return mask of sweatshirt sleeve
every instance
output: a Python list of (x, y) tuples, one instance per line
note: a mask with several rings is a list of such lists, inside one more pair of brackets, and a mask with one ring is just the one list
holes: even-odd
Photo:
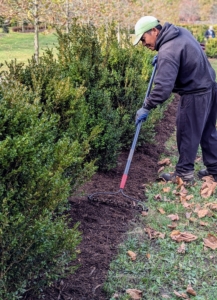
[(144, 102), (144, 107), (148, 109), (156, 108), (157, 105), (161, 104), (169, 98), (171, 94), (175, 84), (179, 69), (179, 64), (174, 60), (166, 58), (158, 58), (157, 66), (157, 70), (154, 81), (154, 87), (151, 92), (149, 96)]

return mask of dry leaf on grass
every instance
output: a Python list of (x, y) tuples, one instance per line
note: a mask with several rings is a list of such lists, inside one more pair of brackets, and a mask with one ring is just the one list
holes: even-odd
[(154, 196), (154, 199), (157, 200), (162, 200), (162, 198), (161, 194), (158, 194)]
[(208, 183), (212, 183), (214, 180), (213, 176), (209, 175), (211, 176), (206, 176), (202, 177), (202, 179), (203, 181)]
[(197, 213), (199, 218), (203, 218), (204, 217), (208, 214), (209, 210), (207, 209), (201, 209), (200, 211), (199, 209)]
[(215, 210), (217, 210), (217, 204), (215, 203), (213, 203), (210, 207), (210, 209)]
[(208, 237), (203, 239), (204, 243), (204, 246), (207, 247), (208, 247), (214, 250), (217, 249), (217, 239), (214, 235), (210, 234), (209, 234), (206, 236)]
[(170, 187), (165, 187), (164, 189), (163, 187), (163, 192), (166, 193), (170, 192)]
[(190, 242), (196, 240), (198, 237), (190, 233), (186, 232), (181, 232), (177, 230), (174, 230), (170, 235), (170, 237), (174, 240), (178, 242), (182, 242), (182, 241), (186, 242)]
[(148, 227), (144, 229), (147, 233), (150, 239), (159, 238), (160, 238), (164, 239), (165, 237), (165, 233), (162, 233), (155, 230), (149, 227)]
[(173, 229), (174, 229), (179, 225), (175, 222), (173, 222), (173, 223), (168, 225), (168, 228)]
[(126, 293), (130, 295), (131, 299), (136, 300), (140, 300), (142, 297), (142, 292), (141, 290), (133, 289), (128, 289), (127, 288)]
[(159, 168), (158, 173), (162, 172), (164, 170), (164, 166), (163, 166)]
[(144, 211), (143, 210), (141, 214), (143, 215), (141, 216), (147, 216), (148, 214), (148, 212)]
[(187, 295), (183, 293), (182, 294), (174, 290), (174, 294), (178, 297), (184, 299), (189, 299)]
[(188, 194), (188, 190), (183, 186), (185, 185), (182, 185), (180, 191), (181, 196), (182, 194), (187, 195)]
[(181, 194), (179, 198), (181, 203), (186, 201), (186, 195), (182, 196)]
[(168, 158), (164, 158), (166, 159), (163, 159), (159, 161), (158, 160), (158, 165), (169, 165), (170, 163), (170, 159)]
[(192, 212), (186, 212), (186, 218), (189, 219), (190, 219)]
[(165, 212), (163, 208), (158, 208), (158, 210), (161, 214), (165, 214)]
[(199, 203), (197, 204), (196, 205), (196, 206), (194, 210), (195, 214), (196, 213), (200, 210), (201, 210), (201, 207)]
[(192, 285), (188, 285), (186, 291), (187, 293), (191, 295), (196, 296), (196, 293), (191, 286)]
[(216, 188), (217, 184), (217, 183), (213, 181), (212, 177), (208, 176), (207, 176), (203, 178), (206, 181), (202, 184), (201, 188), (200, 193), (203, 198), (207, 198), (211, 196), (214, 192)]
[(201, 221), (198, 223), (202, 226), (208, 226), (209, 224), (209, 223)]
[(194, 198), (194, 196), (192, 195), (187, 195), (186, 197), (186, 201), (188, 201)]
[(178, 253), (185, 253), (186, 248), (185, 247), (185, 243), (183, 242), (177, 250)]
[(178, 176), (176, 176), (176, 182), (178, 186), (177, 188), (179, 189), (180, 187), (180, 190), (183, 186), (183, 180)]
[(193, 223), (197, 221), (197, 218), (193, 217), (191, 217), (190, 216), (189, 221)]
[(169, 218), (173, 221), (179, 220), (179, 218), (178, 214), (171, 214), (167, 216)]
[(202, 160), (202, 157), (199, 157), (195, 159), (195, 162), (198, 162)]
[(147, 253), (146, 256), (149, 260), (151, 258), (151, 254), (149, 253)]
[(194, 205), (194, 203), (190, 203), (192, 204), (186, 202), (182, 202), (183, 207), (186, 208), (192, 208)]
[(136, 253), (132, 252), (134, 251), (128, 250), (127, 253), (130, 257), (132, 261), (136, 260), (136, 255), (137, 257)]
[(208, 207), (212, 210), (217, 210), (217, 203), (208, 203), (204, 205), (206, 206), (204, 207)]

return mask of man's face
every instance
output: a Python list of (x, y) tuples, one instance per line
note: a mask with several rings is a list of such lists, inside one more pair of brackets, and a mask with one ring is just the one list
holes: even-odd
[(144, 33), (141, 39), (142, 45), (153, 51), (155, 50), (155, 46), (158, 34), (159, 34), (159, 30), (158, 30), (155, 28), (154, 28), (149, 31)]

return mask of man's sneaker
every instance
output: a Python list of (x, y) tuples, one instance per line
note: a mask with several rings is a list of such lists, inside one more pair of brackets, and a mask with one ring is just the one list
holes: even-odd
[(181, 178), (183, 181), (184, 182), (188, 184), (194, 184), (195, 180), (194, 182), (194, 174), (195, 173), (191, 172), (184, 174), (178, 174), (176, 171), (172, 173), (162, 173), (159, 177), (164, 179), (166, 181), (170, 181), (176, 183), (177, 181), (177, 177)]
[(213, 176), (215, 182), (217, 182), (217, 174), (210, 174), (207, 169), (202, 169), (204, 170), (200, 170), (197, 174), (199, 179), (201, 179), (206, 176)]

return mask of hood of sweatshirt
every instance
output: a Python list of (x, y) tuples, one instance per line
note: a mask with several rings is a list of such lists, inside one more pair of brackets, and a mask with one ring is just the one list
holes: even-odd
[(161, 46), (165, 43), (177, 37), (178, 36), (180, 31), (179, 28), (174, 25), (169, 23), (165, 23), (156, 41), (155, 50), (157, 50), (158, 51)]

